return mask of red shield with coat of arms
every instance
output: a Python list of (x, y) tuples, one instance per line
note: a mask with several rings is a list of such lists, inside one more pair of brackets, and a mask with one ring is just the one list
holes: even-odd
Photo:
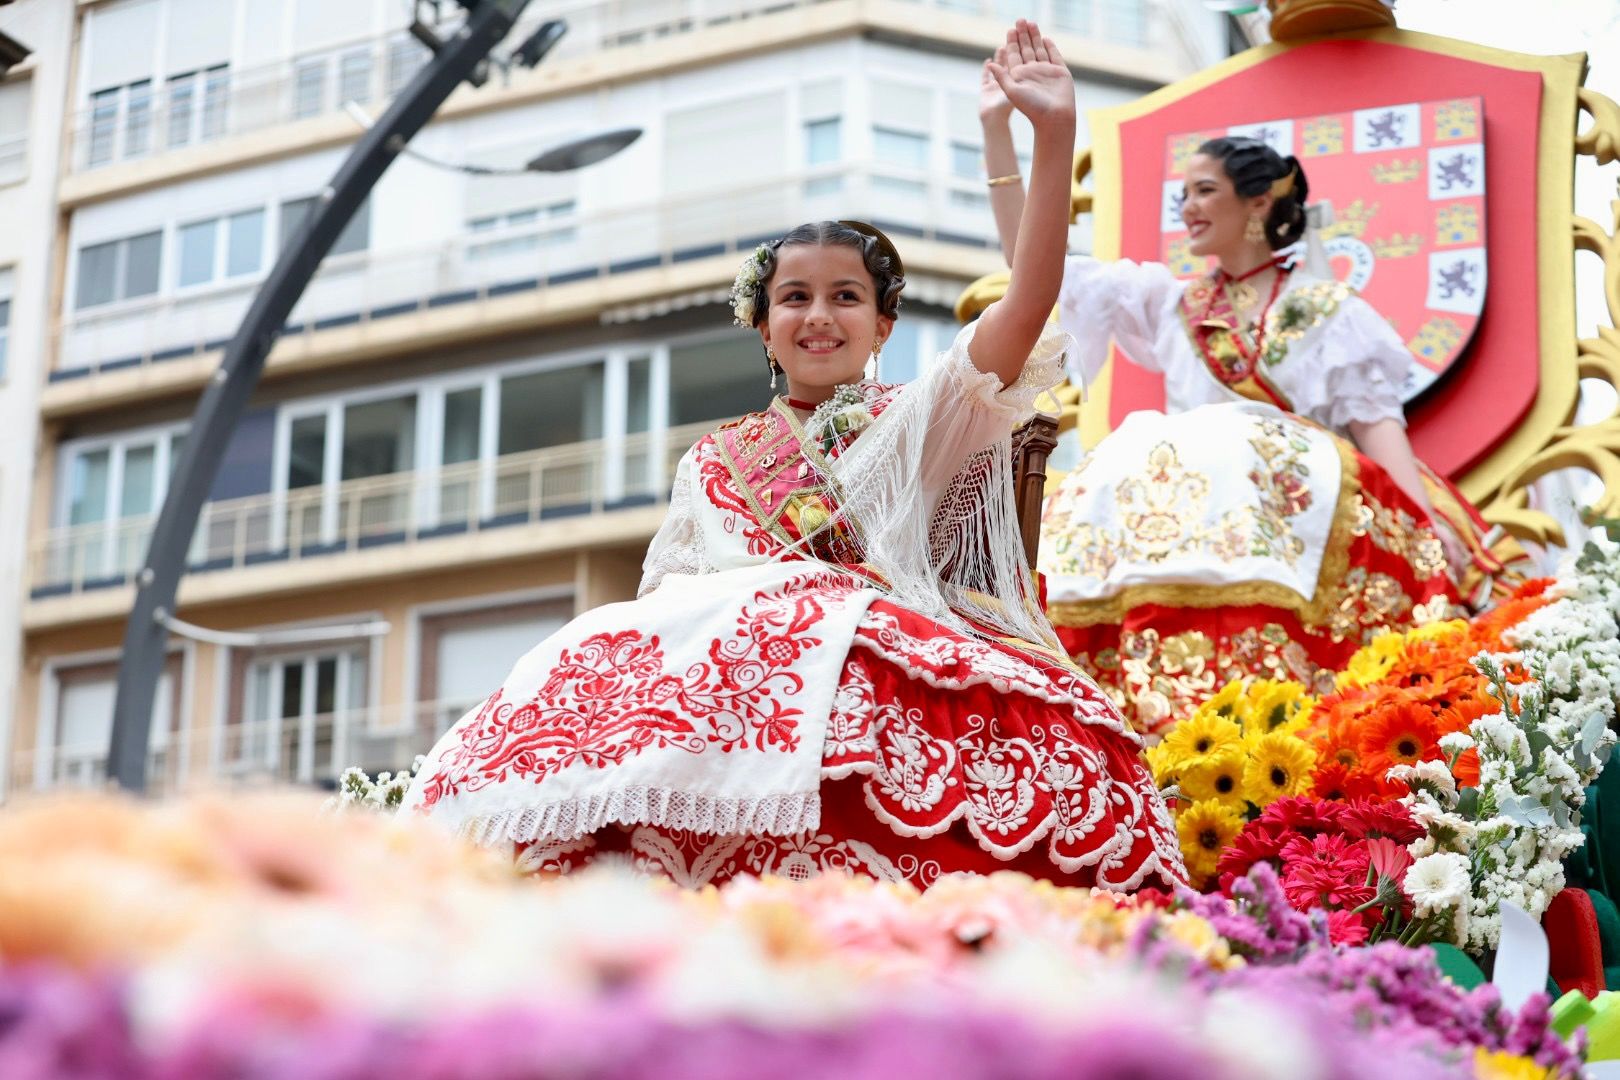
[(1482, 313), (1486, 291), (1486, 172), (1481, 99), (1423, 101), (1269, 120), (1172, 135), (1168, 141), (1162, 190), (1160, 259), (1180, 277), (1205, 273), (1208, 261), (1191, 256), (1181, 214), (1185, 163), (1205, 140), (1223, 135), (1256, 137), (1282, 154), (1297, 156), (1309, 182), (1309, 201), (1330, 203), (1334, 220), (1320, 231), (1336, 277), (1350, 285), (1395, 327), (1415, 358), (1404, 393), (1408, 401), (1429, 387), (1464, 354)]
[[(1510, 434), (1536, 401), (1541, 345), (1538, 214), (1543, 88), (1541, 70), (1493, 62), (1489, 54), (1443, 52), (1444, 40), (1394, 32), (1253, 50), (1197, 78), (1165, 88), (1136, 103), (1092, 114), (1098, 254), (1168, 262), (1184, 275), (1199, 272), (1178, 246), (1186, 239), (1172, 201), (1181, 191), (1180, 165), (1204, 137), (1260, 133), (1299, 158), (1310, 180), (1310, 201), (1330, 201), (1337, 215), (1326, 244), (1337, 275), (1359, 286), (1365, 299), (1394, 325), (1415, 356), (1406, 418), (1415, 449), (1437, 472), (1458, 477)], [(1108, 421), (1115, 426), (1134, 409), (1162, 407), (1163, 380), (1133, 364), (1115, 365), (1108, 393)]]

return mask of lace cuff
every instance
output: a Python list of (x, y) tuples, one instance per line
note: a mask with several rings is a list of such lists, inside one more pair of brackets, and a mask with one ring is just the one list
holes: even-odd
[(667, 574), (698, 575), (712, 572), (713, 568), (708, 561), (702, 527), (694, 511), (691, 494), (691, 471), (700, 443), (685, 454), (678, 465), (665, 520), (649, 546), (643, 565), (643, 574), (637, 593), (638, 599), (655, 590)]
[(958, 384), (961, 397), (966, 404), (1004, 411), (1010, 414), (1010, 427), (1028, 419), (1036, 410), (1037, 399), (1063, 381), (1066, 360), (1073, 343), (1071, 335), (1056, 323), (1046, 323), (1017, 380), (1003, 388), (999, 376), (976, 369), (969, 354), (969, 347), (978, 323), (970, 323), (962, 328), (942, 362), (950, 366), (950, 373)]

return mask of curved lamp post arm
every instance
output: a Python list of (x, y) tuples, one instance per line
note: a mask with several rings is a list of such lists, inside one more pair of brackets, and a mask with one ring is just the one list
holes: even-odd
[(145, 791), (149, 734), (156, 687), (163, 666), (167, 629), (198, 518), (229, 439), (260, 378), (266, 357), (322, 259), (387, 167), (456, 87), (468, 78), (510, 30), (530, 0), (465, 0), (469, 18), (393, 101), (378, 122), (360, 138), (260, 288), (202, 396), (153, 533), (124, 637), (113, 715), (107, 774), (122, 788), (136, 793)]

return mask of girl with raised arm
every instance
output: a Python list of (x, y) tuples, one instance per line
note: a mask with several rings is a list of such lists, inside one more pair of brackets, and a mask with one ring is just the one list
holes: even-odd
[[(1068, 258), (1058, 316), (1078, 342), (1070, 357), (1070, 378), (1081, 385), (1097, 376), (1113, 342), (1135, 364), (1164, 376), (1167, 413), (1137, 412), (1098, 445), (1049, 497), (1043, 521), (1039, 567), (1046, 576), (1049, 613), (1072, 657), (1099, 677), (1141, 730), (1159, 731), (1236, 677), (1296, 679), (1317, 692), (1332, 691), (1332, 673), (1378, 631), (1445, 614), (1461, 599), (1483, 604), (1504, 576), (1502, 560), (1484, 544), (1485, 525), (1458, 492), (1416, 461), (1406, 436), (1401, 392), (1412, 357), (1391, 326), (1345, 284), (1312, 274), (1290, 253), (1305, 237), (1308, 182), (1300, 163), (1251, 138), (1217, 138), (1204, 143), (1188, 162), (1181, 213), (1193, 255), (1212, 258), (1213, 268), (1193, 280), (1178, 280), (1165, 265)], [(1024, 234), (1011, 228), (1024, 200), (1008, 123), (1011, 105), (989, 75), (981, 85), (981, 111), (992, 205), (1006, 256), (1015, 260)]]
[(783, 391), (768, 408), (701, 439), (679, 463), (667, 519), (648, 551), (640, 599), (587, 612), (522, 658), (504, 684), (442, 739), (421, 771), (405, 805), (487, 843), (516, 843), (522, 866), (558, 872), (609, 856), (694, 887), (742, 873), (852, 873), (927, 886), (942, 872), (1013, 868), (1053, 880), (1126, 889), (1185, 878), (1173, 825), (1138, 756), (1140, 742), (1094, 684), (1063, 658), (1024, 564), (1012, 498), (1010, 433), (1061, 374), (1068, 335), (1046, 321), (1062, 279), (1074, 122), (1073, 82), (1056, 49), (1032, 23), (1017, 23), (991, 75), (1035, 128), (1035, 150), (1012, 287), (912, 384), (891, 387), (861, 378), (893, 327), (904, 282), (901, 255), (877, 229), (855, 221), (804, 224), (749, 255), (733, 288), (736, 320), (759, 333), (772, 383)]

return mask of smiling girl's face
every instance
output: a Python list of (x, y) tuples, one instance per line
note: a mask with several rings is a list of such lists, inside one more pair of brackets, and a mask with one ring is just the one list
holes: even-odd
[(788, 396), (816, 403), (830, 396), (835, 386), (861, 381), (871, 352), (892, 332), (893, 318), (878, 314), (874, 283), (859, 249), (842, 245), (791, 244), (778, 249), (775, 271), (769, 284), (767, 320), (759, 329), (765, 345), (772, 349), (788, 381)]
[(1239, 196), (1221, 161), (1203, 154), (1195, 154), (1189, 160), (1186, 171), (1181, 217), (1188, 230), (1190, 251), (1193, 255), (1222, 257), (1239, 251), (1247, 242), (1244, 235), (1249, 217), (1257, 215), (1264, 221), (1271, 208), (1271, 196), (1267, 193), (1248, 198)]

